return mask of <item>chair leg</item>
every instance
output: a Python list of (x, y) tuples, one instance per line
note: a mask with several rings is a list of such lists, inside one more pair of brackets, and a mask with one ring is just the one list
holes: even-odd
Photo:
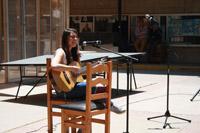
[(110, 133), (110, 114), (106, 114), (105, 117), (105, 133)]
[(83, 133), (91, 133), (91, 124), (89, 124), (85, 125), (85, 128), (83, 129)]
[(48, 133), (53, 133), (53, 119), (52, 116), (53, 118), (52, 113), (52, 109), (48, 107)]
[(61, 133), (69, 133), (69, 127), (65, 126), (65, 120), (70, 119), (66, 116), (65, 115), (63, 110), (61, 110)]

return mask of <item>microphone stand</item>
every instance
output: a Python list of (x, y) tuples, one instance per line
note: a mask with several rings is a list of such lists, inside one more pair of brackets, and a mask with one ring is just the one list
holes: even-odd
[(129, 75), (130, 71), (129, 73), (130, 69), (130, 64), (131, 62), (131, 65), (133, 60), (138, 61), (138, 59), (130, 56), (126, 55), (116, 52), (113, 51), (100, 46), (97, 44), (93, 44), (92, 46), (108, 52), (113, 53), (119, 55), (123, 57), (127, 60), (127, 104), (126, 119), (126, 132), (123, 133), (129, 133), (129, 94), (130, 96), (129, 87)]

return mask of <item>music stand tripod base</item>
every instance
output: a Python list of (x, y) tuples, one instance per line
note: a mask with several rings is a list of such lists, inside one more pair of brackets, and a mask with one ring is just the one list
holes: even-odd
[(186, 121), (190, 123), (191, 123), (191, 120), (190, 120), (183, 118), (175, 116), (170, 114), (169, 110), (167, 110), (164, 115), (161, 115), (147, 118), (147, 120), (149, 120), (157, 118), (166, 117), (165, 120), (165, 124), (164, 122), (163, 128), (167, 128), (165, 127), (169, 126), (169, 128), (172, 128), (170, 124), (170, 123), (167, 122), (168, 118), (171, 117), (182, 120)]
[(148, 120), (162, 117), (166, 117), (165, 120), (163, 128), (166, 128), (168, 125), (171, 129), (171, 127), (170, 123), (167, 122), (168, 118), (171, 117), (182, 120), (189, 122), (191, 122), (191, 120), (186, 119), (172, 115), (170, 114), (169, 107), (169, 80), (170, 70), (169, 63), (168, 61), (167, 70), (167, 102), (166, 107), (167, 105), (166, 110), (166, 111), (164, 115), (154, 116), (156, 117), (150, 117), (146, 119)]

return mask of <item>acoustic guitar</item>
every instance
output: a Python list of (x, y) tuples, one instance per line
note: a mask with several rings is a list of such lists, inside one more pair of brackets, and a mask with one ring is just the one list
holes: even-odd
[[(53, 79), (57, 87), (56, 89), (59, 91), (67, 92), (73, 89), (76, 83), (79, 82), (83, 82), (84, 80), (83, 76), (81, 75), (84, 74), (86, 71), (86, 66), (85, 66), (81, 68), (77, 74), (72, 73), (74, 72), (68, 71), (60, 71), (55, 69), (51, 69), (53, 70), (51, 71)], [(104, 63), (107, 59), (106, 58), (102, 58), (102, 59), (92, 64), (92, 66), (96, 66), (95, 65)], [(69, 65), (78, 66), (80, 67), (80, 64), (77, 62), (73, 62)]]

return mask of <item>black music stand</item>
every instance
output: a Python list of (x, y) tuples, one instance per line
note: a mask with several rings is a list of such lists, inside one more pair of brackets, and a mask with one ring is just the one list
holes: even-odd
[[(127, 112), (126, 117), (126, 132), (123, 133), (129, 133), (129, 99), (130, 91), (129, 87), (130, 85), (129, 81), (130, 81), (129, 77), (130, 69), (130, 63), (132, 66), (132, 62), (133, 60), (138, 61), (138, 59), (130, 56), (121, 54), (110, 50), (105, 48), (98, 45), (99, 43), (100, 45), (101, 41), (97, 41), (96, 40), (97, 44), (93, 44), (92, 46), (108, 52), (116, 54), (121, 56), (126, 59), (127, 63), (127, 107), (126, 114)], [(132, 68), (132, 73), (133, 71), (133, 66)]]
[[(147, 120), (149, 120), (162, 117), (166, 117), (165, 120), (163, 127), (163, 128), (167, 128), (165, 127), (169, 126), (169, 128), (172, 128), (170, 124), (170, 123), (167, 122), (169, 116), (170, 117), (171, 117), (182, 120), (189, 122), (191, 122), (191, 120), (186, 119), (172, 115), (171, 114), (169, 110), (169, 79), (170, 69), (169, 60), (169, 56), (168, 54), (167, 61), (168, 59), (167, 64), (167, 102), (166, 107), (167, 105), (166, 110), (166, 111), (164, 115), (161, 115), (147, 118)], [(169, 55), (169, 51), (168, 49), (168, 53)]]
[(200, 88), (190, 100), (193, 101), (196, 96), (200, 93)]

